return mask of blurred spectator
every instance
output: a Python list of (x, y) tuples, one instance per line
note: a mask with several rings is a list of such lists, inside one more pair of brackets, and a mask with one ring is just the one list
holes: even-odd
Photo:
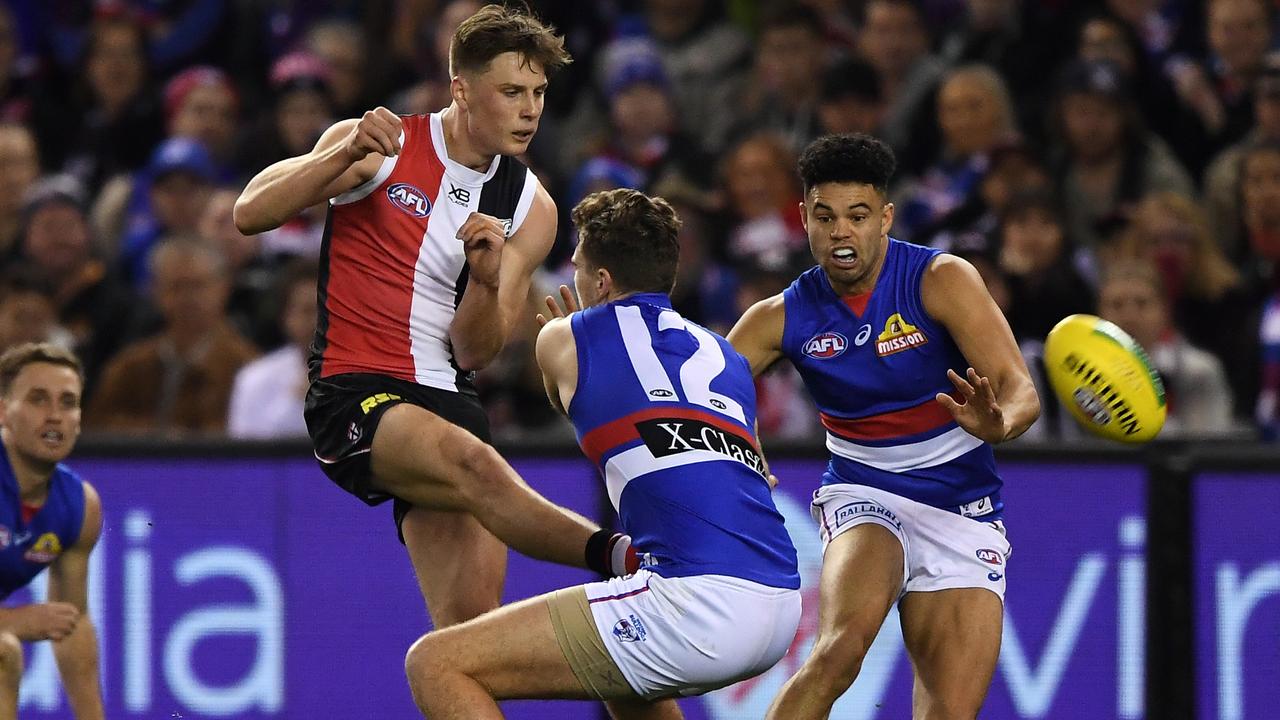
[(881, 83), (875, 68), (861, 59), (851, 58), (835, 63), (824, 72), (817, 108), (820, 134), (877, 133), (884, 110), (884, 98)]
[(224, 259), (211, 245), (187, 239), (169, 239), (157, 246), (151, 256), (155, 300), (166, 325), (160, 335), (125, 346), (107, 365), (86, 416), (91, 428), (111, 432), (136, 432), (178, 436), (187, 433), (224, 433), (231, 389), (236, 372), (258, 354), (251, 344), (231, 327), (223, 313), (230, 287)]
[(477, 374), (475, 385), (497, 437), (508, 440), (550, 437), (564, 440), (571, 437), (571, 429), (548, 402), (541, 372), (533, 353), (539, 328), (535, 318), (538, 312), (545, 312), (544, 297), (550, 293), (538, 281), (531, 284), (522, 318), (513, 328), (506, 344), (493, 362)]
[(110, 176), (135, 170), (144, 165), (154, 145), (163, 135), (163, 120), (159, 103), (150, 81), (144, 30), (140, 20), (129, 11), (113, 11), (97, 16), (91, 24), (80, 70), (72, 84), (73, 95), (67, 105), (60, 104), (55, 93), (43, 93), (40, 99), (49, 101), (38, 105), (35, 126), (45, 167), (62, 168), (78, 177), (94, 193)]
[(1243, 150), (1240, 185), (1241, 217), (1247, 243), (1246, 267), (1251, 279), (1274, 283), (1280, 279), (1280, 141), (1262, 140)]
[(1018, 196), (1012, 200), (1004, 219), (998, 265), (1007, 279), (1011, 300), (1007, 316), (1015, 337), (1020, 341), (1030, 339), (1041, 341), (1057, 322), (1067, 315), (1092, 311), (1092, 292), (1074, 266), (1073, 249), (1053, 197), (1046, 192)]
[[(278, 313), (272, 301), (273, 295), (277, 295), (282, 258), (262, 254), (261, 246), (262, 235), (244, 236), (234, 225), (233, 208), (240, 191), (225, 188), (214, 191), (198, 223), (198, 237), (209, 243), (224, 257), (232, 284), (227, 307), (227, 314), (231, 323), (258, 347), (274, 347), (287, 340), (281, 333)], [(306, 258), (301, 264), (312, 265), (316, 264), (315, 258)]]
[(1151, 192), (1172, 191), (1190, 197), (1194, 191), (1191, 180), (1164, 143), (1143, 127), (1124, 77), (1115, 65), (1105, 62), (1077, 62), (1069, 65), (1062, 75), (1055, 116), (1058, 122), (1055, 173), (1065, 208), (1069, 235), (1085, 249), (1095, 248), (1103, 238), (1105, 227), (1130, 209), (1141, 198)]
[(22, 202), (31, 186), (40, 175), (39, 156), (34, 136), (25, 126), (0, 122), (0, 188), (4, 188), (0, 195), (0, 266), (15, 253), (22, 222)]
[(225, 72), (213, 66), (196, 66), (179, 73), (165, 86), (164, 97), (166, 122), (170, 136), (193, 139), (201, 143), (210, 156), (216, 170), (215, 175), (219, 181), (230, 181), (235, 179), (239, 171), (234, 165), (238, 129), (239, 97), (235, 84)]
[[(407, 49), (415, 43), (405, 35), (417, 27), (398, 27), (396, 37), (402, 60), (408, 59), (408, 64), (421, 74), (416, 83), (398, 93), (392, 101), (391, 108), (396, 112), (408, 114), (428, 114), (446, 107), (451, 103), (449, 63), (449, 50), (452, 37), (459, 25), (483, 6), (482, 0), (451, 0), (443, 5), (434, 21), (418, 27), (429, 28), (429, 43), (430, 53), (420, 60), (415, 57), (417, 52)], [(401, 11), (406, 13), (423, 12), (432, 1), (401, 3)]]
[(1256, 325), (1259, 307), (1255, 293), (1248, 288), (1214, 239), (1203, 209), (1193, 201), (1173, 193), (1156, 193), (1139, 204), (1127, 229), (1118, 237), (1114, 246), (1106, 249), (1104, 267), (1116, 260), (1137, 259), (1151, 261), (1160, 272), (1161, 284), (1167, 294), (1175, 325), (1184, 333), (1192, 344), (1213, 351), (1227, 370), (1235, 398), (1234, 408), (1246, 414), (1256, 398), (1258, 377)]
[(795, 159), (784, 139), (767, 133), (750, 136), (730, 151), (724, 160), (723, 180), (727, 195), (729, 210), (735, 221), (729, 236), (728, 255), (736, 263), (745, 263), (760, 269), (776, 271), (792, 268), (801, 263), (807, 266), (809, 258), (808, 243), (797, 208), (801, 200), (798, 180), (794, 177)]
[(307, 430), (303, 417), (303, 403), (308, 385), (307, 365), (308, 349), (314, 336), (317, 317), (317, 295), (318, 269), (312, 260), (295, 260), (282, 273), (277, 293), (278, 323), (287, 342), (278, 349), (246, 364), (236, 375), (231, 395), (227, 431), (230, 437), (260, 439), (307, 436)]
[(936, 221), (962, 204), (978, 186), (987, 170), (991, 153), (998, 145), (1016, 140), (1018, 134), (1011, 99), (1001, 78), (990, 67), (970, 64), (950, 71), (938, 89), (937, 122), (943, 141), (942, 154), (920, 177), (908, 182), (896, 192), (901, 201), (894, 222), (895, 235), (914, 242), (917, 230)]
[(1181, 333), (1172, 320), (1159, 273), (1152, 263), (1138, 261), (1122, 261), (1105, 267), (1099, 289), (1099, 316), (1115, 323), (1132, 336), (1146, 351), (1164, 386), (1167, 411), (1162, 437), (1214, 435), (1231, 431), (1231, 395), (1223, 367), (1215, 356), (1191, 344)]
[(17, 264), (0, 276), (0, 354), (12, 347), (28, 342), (51, 342), (68, 349), (72, 347), (73, 339), (68, 332), (59, 325), (52, 287), (35, 268)]
[[(1280, 54), (1268, 60), (1268, 68), (1259, 78), (1255, 91), (1255, 125), (1244, 140), (1222, 151), (1210, 166), (1205, 176), (1204, 192), (1212, 227), (1224, 251), (1236, 265), (1251, 276), (1257, 268), (1255, 252), (1260, 252), (1251, 243), (1255, 241), (1249, 230), (1250, 218), (1245, 218), (1241, 207), (1245, 186), (1243, 168), (1245, 156), (1256, 152), (1260, 158), (1254, 162), (1255, 176), (1249, 187), (1254, 190), (1267, 173), (1259, 173), (1267, 164), (1265, 147), (1270, 146), (1280, 149)], [(1266, 216), (1269, 211), (1264, 201), (1254, 204), (1254, 211), (1263, 213), (1252, 218), (1255, 229), (1271, 224), (1271, 230), (1280, 232), (1279, 217), (1268, 223)], [(1267, 244), (1260, 235), (1261, 244), (1264, 248)]]
[(680, 250), (675, 286), (670, 295), (673, 306), (681, 315), (725, 335), (739, 317), (734, 300), (736, 289), (736, 277), (715, 254), (715, 250), (722, 245), (714, 234), (716, 229), (710, 218), (713, 201), (709, 194), (692, 186), (673, 179), (659, 183), (652, 188), (652, 194), (662, 197), (672, 205), (681, 221), (678, 238)]
[(334, 120), (330, 70), (321, 58), (307, 52), (295, 52), (282, 57), (273, 65), (269, 76), (273, 105), (271, 112), (267, 113), (243, 143), (241, 166), (249, 168), (262, 168), (280, 160), (304, 154), (311, 150), (322, 133)]
[(1077, 58), (1086, 62), (1110, 62), (1117, 67), (1132, 90), (1133, 99), (1142, 117), (1152, 130), (1167, 142), (1178, 158), (1197, 176), (1208, 161), (1214, 148), (1211, 140), (1192, 112), (1181, 103), (1167, 75), (1153, 63), (1134, 27), (1116, 15), (1105, 13), (1088, 14), (1078, 29), (1076, 50)]
[(73, 335), (75, 351), (84, 362), (87, 388), (92, 386), (102, 365), (129, 337), (134, 325), (136, 303), (132, 295), (100, 258), (95, 257), (85, 207), (84, 189), (73, 177), (63, 175), (50, 177), (35, 184), (29, 191), (23, 212), (24, 226), (19, 253), (44, 276), (52, 286), (60, 323)]
[(1039, 159), (1026, 144), (1019, 142), (1000, 144), (991, 151), (987, 169), (980, 182), (961, 205), (918, 232), (916, 242), (945, 250), (981, 253), (994, 256), (1000, 243), (999, 233), (1002, 219), (1016, 195), (1049, 192), (1051, 183), (1048, 173)]
[(156, 148), (148, 165), (134, 180), (132, 198), (119, 248), (119, 262), (126, 279), (137, 288), (146, 288), (149, 282), (149, 254), (161, 237), (194, 233), (211, 193), (216, 172), (207, 151), (199, 141), (183, 137), (176, 137), (165, 141)]
[(737, 28), (726, 22), (717, 0), (643, 0), (643, 20), (648, 34), (657, 44), (672, 90), (682, 128), (709, 152), (720, 152), (727, 134), (725, 128), (738, 120), (724, 110), (731, 104), (738, 75), (750, 64), (751, 45), (748, 38)]
[(1273, 10), (1268, 0), (1206, 0), (1206, 33), (1211, 56), (1209, 65), (1205, 67), (1184, 58), (1170, 64), (1175, 88), (1181, 100), (1198, 118), (1207, 135), (1217, 148), (1235, 141), (1246, 135), (1252, 121), (1252, 92), (1255, 81), (1263, 66), (1264, 57), (1271, 44)]
[(609, 63), (606, 82), (609, 116), (598, 142), (597, 158), (602, 156), (627, 165), (638, 173), (640, 185), (629, 186), (644, 190), (668, 176), (704, 186), (711, 184), (712, 159), (701, 152), (700, 147), (680, 130), (670, 86), (655, 48), (649, 42), (629, 41), (626, 53), (615, 52)]
[(306, 49), (324, 61), (328, 69), (335, 117), (359, 117), (377, 104), (377, 99), (371, 96), (366, 58), (369, 53), (360, 27), (351, 21), (331, 20), (315, 24), (308, 32), (305, 45)]
[(902, 167), (919, 169), (920, 164), (912, 162), (916, 152), (911, 145), (913, 131), (929, 98), (933, 93), (945, 67), (941, 60), (929, 54), (929, 38), (919, 5), (911, 0), (868, 0), (863, 6), (863, 16), (858, 38), (859, 51), (876, 69), (881, 80), (885, 102), (885, 110), (881, 125), (881, 137), (893, 147)]
[(750, 75), (744, 78), (734, 106), (742, 127), (774, 132), (786, 138), (794, 152), (799, 153), (819, 132), (817, 108), (822, 87), (820, 83), (828, 63), (823, 42), (823, 29), (819, 15), (803, 5), (784, 4), (765, 14), (756, 44), (754, 63)]

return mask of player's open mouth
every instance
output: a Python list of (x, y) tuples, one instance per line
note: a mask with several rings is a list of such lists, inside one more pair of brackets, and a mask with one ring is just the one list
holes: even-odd
[(62, 443), (63, 439), (63, 433), (55, 430), (48, 430), (41, 434), (41, 438), (46, 444), (53, 445), (58, 445)]
[(832, 253), (832, 258), (838, 266), (845, 267), (851, 267), (855, 265), (857, 261), (857, 254), (856, 250), (850, 247), (836, 248)]

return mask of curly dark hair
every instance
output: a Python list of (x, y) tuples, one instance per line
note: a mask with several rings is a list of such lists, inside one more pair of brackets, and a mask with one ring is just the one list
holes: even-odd
[(888, 183), (896, 168), (896, 160), (893, 152), (887, 144), (872, 136), (864, 134), (839, 134), (820, 137), (809, 144), (799, 158), (798, 166), (805, 193), (817, 185), (830, 182), (869, 184), (883, 195), (887, 194)]
[(674, 288), (679, 252), (678, 235), (681, 223), (676, 212), (667, 201), (659, 197), (650, 197), (636, 190), (620, 188), (593, 193), (577, 204), (572, 211), (572, 220), (579, 233), (583, 257), (592, 267), (607, 269), (622, 290), (633, 292), (653, 292), (668, 293)]

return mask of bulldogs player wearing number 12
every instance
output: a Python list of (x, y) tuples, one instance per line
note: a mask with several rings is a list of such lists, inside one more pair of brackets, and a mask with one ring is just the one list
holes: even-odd
[(771, 497), (770, 477), (754, 434), (755, 396), (749, 365), (724, 339), (676, 314), (668, 296), (676, 275), (679, 222), (669, 203), (621, 188), (588, 196), (572, 212), (581, 239), (574, 255), (576, 290), (585, 310), (546, 323), (535, 348), (549, 398), (572, 422), (584, 453), (598, 466), (621, 524), (644, 552), (645, 565), (632, 576), (570, 588), (505, 608), (458, 627), (427, 635), (409, 652), (409, 675), (419, 708), (433, 720), (501, 718), (494, 699), (529, 697), (600, 698), (617, 720), (668, 720), (681, 717), (677, 705), (663, 698), (702, 693), (763, 672), (784, 656), (797, 630), (801, 610), (796, 552)]
[(951, 255), (888, 238), (894, 211), (885, 194), (896, 161), (886, 144), (866, 135), (838, 135), (816, 139), (799, 159), (805, 197), (800, 209), (817, 266), (801, 275), (787, 290), (750, 308), (728, 336), (757, 374), (784, 356), (795, 365), (821, 412), (831, 458), (811, 508), (824, 544), (818, 635), (811, 655), (774, 701), (767, 716), (775, 720), (822, 719), (857, 676), (864, 656), (893, 605), (898, 602), (904, 638), (915, 672), (913, 707), (915, 718), (975, 718), (982, 704), (999, 655), (1008, 546), (1003, 532), (1003, 505), (991, 445), (1021, 435), (1039, 415), (1039, 404), (1029, 374), (1005, 320), (972, 265)]

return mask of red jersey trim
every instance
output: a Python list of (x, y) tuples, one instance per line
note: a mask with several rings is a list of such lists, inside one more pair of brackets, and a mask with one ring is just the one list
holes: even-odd
[(685, 407), (676, 407), (657, 407), (636, 412), (609, 422), (594, 429), (584, 435), (579, 443), (583, 451), (596, 465), (600, 464), (601, 457), (610, 450), (624, 443), (632, 441), (640, 437), (636, 424), (646, 420), (662, 418), (684, 419), (701, 421), (744, 440), (759, 452), (755, 439), (740, 426), (712, 413)]
[[(852, 440), (885, 440), (927, 432), (941, 427), (953, 421), (950, 412), (933, 398), (918, 405), (908, 408), (855, 419), (839, 418), (820, 412), (821, 422), (827, 430), (841, 437)], [(958, 402), (963, 398), (953, 395)]]

